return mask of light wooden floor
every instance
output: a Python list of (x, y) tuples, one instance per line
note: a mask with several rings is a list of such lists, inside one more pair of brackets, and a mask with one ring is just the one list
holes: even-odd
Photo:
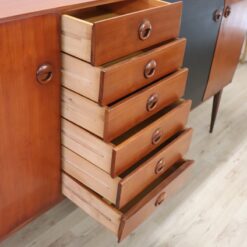
[(115, 237), (96, 222), (74, 206), (73, 204), (66, 200), (25, 227), (0, 245), (2, 247), (25, 247), (29, 246), (38, 247), (111, 247), (115, 246), (124, 247), (247, 247), (247, 242), (247, 63), (240, 66), (235, 77), (234, 83), (225, 89), (221, 109), (214, 134), (208, 135), (211, 100), (193, 111), (189, 125), (195, 128), (192, 147), (188, 157), (197, 160), (194, 172), (194, 177), (186, 188), (178, 194), (168, 203), (162, 207), (127, 239), (118, 246)]

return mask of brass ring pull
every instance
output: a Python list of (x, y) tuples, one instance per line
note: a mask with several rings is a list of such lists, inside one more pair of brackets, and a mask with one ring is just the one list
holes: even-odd
[(161, 140), (162, 134), (163, 134), (161, 129), (156, 129), (153, 134), (152, 137), (152, 143), (153, 145), (157, 145)]
[(153, 94), (148, 98), (146, 108), (148, 112), (149, 112), (155, 109), (159, 100), (158, 94)]
[(145, 40), (149, 38), (152, 32), (152, 26), (149, 20), (144, 20), (140, 26), (139, 29), (139, 37), (141, 40)]
[(155, 73), (157, 65), (157, 62), (155, 60), (151, 60), (151, 61), (147, 63), (144, 70), (144, 74), (145, 78), (148, 78), (146, 79), (153, 77)]
[(230, 16), (231, 12), (231, 7), (229, 6), (228, 5), (225, 9), (224, 13), (224, 17), (227, 18)]
[(166, 165), (164, 159), (163, 158), (159, 160), (156, 165), (155, 170), (155, 174), (157, 174), (157, 175), (162, 173), (164, 170)]
[(48, 64), (44, 64), (42, 65), (37, 69), (36, 76), (37, 81), (42, 84), (45, 84), (52, 80), (53, 76), (53, 70), (52, 65)]
[(164, 192), (160, 194), (157, 199), (155, 203), (155, 205), (156, 207), (161, 205), (164, 201), (166, 196), (166, 193)]
[(216, 10), (214, 13), (214, 17), (213, 18), (215, 22), (216, 22), (220, 21), (223, 14), (223, 11), (219, 10)]

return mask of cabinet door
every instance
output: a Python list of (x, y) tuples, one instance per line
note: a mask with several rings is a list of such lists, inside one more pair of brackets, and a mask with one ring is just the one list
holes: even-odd
[[(7, 22), (0, 24), (0, 52), (1, 56), (0, 63), (0, 153), (0, 239), (58, 201), (60, 197), (60, 109), (59, 48), (58, 20), (55, 14)], [(39, 83), (36, 78), (36, 72), (39, 66), (45, 63), (50, 64), (53, 69), (52, 73), (44, 74), (40, 77), (44, 84)], [(51, 81), (46, 83), (46, 79)]]
[(241, 49), (244, 41), (245, 34), (247, 27), (247, 0), (225, 0), (225, 6), (224, 15), (221, 26), (216, 47), (215, 52), (208, 83), (204, 97), (204, 101), (205, 100), (219, 92), (223, 88), (232, 81), (233, 76), (238, 64), (239, 58), (241, 53)]
[[(186, 52), (184, 62), (184, 66), (189, 68), (189, 74), (185, 94), (185, 98), (192, 99), (193, 104), (193, 108), (197, 106), (202, 102), (204, 93), (206, 88), (213, 58), (219, 30), (220, 26), (220, 20), (216, 21), (214, 19), (214, 14), (216, 10), (223, 10), (224, 6), (224, 0), (183, 0), (183, 13), (180, 37), (186, 37), (187, 43)], [(179, 0), (168, 0), (174, 2)]]

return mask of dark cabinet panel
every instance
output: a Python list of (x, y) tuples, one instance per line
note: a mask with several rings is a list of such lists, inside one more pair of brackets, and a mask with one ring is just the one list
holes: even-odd
[[(193, 100), (193, 107), (197, 106), (202, 102), (209, 75), (212, 62), (214, 54), (221, 19), (215, 23), (214, 18), (214, 14), (217, 9), (223, 10), (224, 6), (224, 0), (184, 0), (183, 3), (184, 4), (181, 31), (180, 37), (187, 37), (187, 46), (185, 58), (184, 65), (190, 69), (188, 81), (186, 91), (185, 97)], [(176, 0), (168, 0), (171, 2), (176, 2)]]
[[(0, 145), (0, 239), (59, 200), (60, 196), (60, 110), (59, 48), (58, 18), (54, 15), (48, 15), (0, 24), (0, 52), (1, 56), (0, 65), (0, 134), (1, 138)], [(47, 84), (39, 84), (36, 78), (36, 71), (45, 62), (52, 66), (41, 67), (39, 77), (42, 82), (50, 80)], [(49, 69), (53, 69), (53, 74), (49, 73)], [(46, 74), (44, 69), (48, 69)]]
[(216, 94), (232, 81), (233, 76), (236, 70), (241, 52), (242, 47), (244, 40), (247, 27), (247, 0), (226, 0), (225, 3), (224, 17), (223, 17), (216, 48), (213, 62), (210, 74), (208, 85), (205, 93), (204, 100), (205, 100)]

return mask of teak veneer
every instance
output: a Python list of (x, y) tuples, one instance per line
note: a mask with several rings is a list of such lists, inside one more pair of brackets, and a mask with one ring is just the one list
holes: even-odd
[(128, 130), (156, 113), (160, 110), (178, 100), (183, 96), (185, 88), (188, 71), (187, 69), (182, 69), (177, 72), (168, 76), (153, 84), (152, 84), (147, 87), (116, 103), (109, 106), (103, 107), (92, 101), (70, 90), (63, 88), (62, 93), (62, 116), (66, 119), (84, 128), (108, 142), (116, 138)]
[(101, 65), (145, 48), (149, 47), (158, 43), (177, 38), (179, 33), (182, 7), (182, 2), (172, 3), (156, 0), (126, 0), (128, 1), (114, 3), (97, 7), (80, 10), (62, 16), (62, 51), (69, 54), (96, 65)]
[(111, 142), (107, 143), (80, 127), (64, 119), (62, 121), (62, 144), (74, 152), (83, 157), (109, 174), (113, 177), (115, 177), (125, 171), (143, 157), (159, 146), (178, 132), (184, 129), (188, 119), (191, 105), (191, 101), (187, 100), (175, 104), (170, 107), (166, 108), (155, 115)]
[(65, 53), (62, 54), (62, 82), (63, 86), (94, 101), (99, 103), (101, 105), (108, 105), (145, 86), (177, 70), (182, 66), (186, 43), (186, 39), (179, 39), (171, 42), (135, 53), (127, 57), (111, 62), (99, 67), (95, 67), (90, 64)]
[(73, 177), (83, 184), (104, 197), (119, 208), (121, 208), (133, 199), (149, 185), (155, 180), (169, 169), (173, 165), (184, 157), (188, 150), (190, 145), (192, 134), (192, 129), (187, 129), (175, 137), (167, 143), (165, 143), (144, 158), (124, 173), (117, 177), (113, 178), (108, 174), (82, 157), (64, 147), (63, 146), (62, 156), (63, 170), (72, 177)]
[(88, 214), (118, 236), (119, 241), (123, 240), (128, 235), (156, 210), (156, 208), (167, 200), (175, 193), (182, 188), (190, 176), (193, 161), (183, 161), (170, 169), (167, 173), (164, 174), (152, 184), (138, 197), (131, 202), (125, 207), (123, 209), (119, 210), (105, 201), (104, 199), (75, 180), (66, 174), (63, 174), (63, 193), (79, 207), (83, 209)]

